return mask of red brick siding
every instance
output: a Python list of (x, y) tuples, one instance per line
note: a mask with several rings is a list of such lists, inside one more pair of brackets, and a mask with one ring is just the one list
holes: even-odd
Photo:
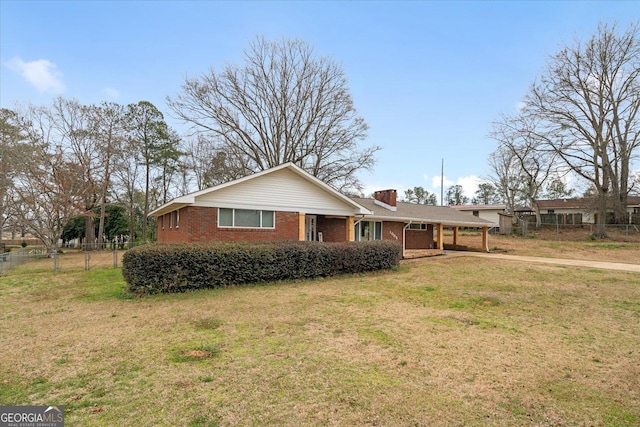
[[(398, 222), (392, 222), (384, 221), (382, 226), (383, 240), (388, 240), (397, 241), (402, 247), (403, 243), (403, 233), (404, 223)], [(400, 249), (400, 253), (402, 256), (402, 249)]]
[(176, 212), (171, 212), (160, 217), (158, 217), (157, 224), (157, 242), (182, 242), (187, 241), (187, 232), (188, 216), (187, 209), (184, 208), (179, 210), (179, 218), (178, 227), (176, 227), (175, 220), (176, 216)]
[(393, 240), (398, 242), (402, 245), (403, 234), (403, 230), (404, 224), (399, 222), (392, 222), (384, 221), (382, 226), (383, 240)]
[(269, 241), (298, 240), (298, 214), (293, 212), (275, 212), (275, 229), (227, 228), (218, 228), (217, 223), (218, 208), (200, 207), (190, 207), (180, 209), (180, 220), (178, 229), (168, 229), (168, 213), (165, 217), (165, 226), (163, 231), (159, 220), (158, 231), (158, 242), (196, 242), (219, 241)]
[(347, 241), (346, 228), (347, 220), (343, 218), (328, 218), (324, 216), (318, 216), (316, 225), (318, 233), (322, 233), (324, 242), (343, 242)]
[(428, 224), (426, 230), (406, 230), (406, 249), (427, 249), (435, 247), (433, 236), (433, 224)]

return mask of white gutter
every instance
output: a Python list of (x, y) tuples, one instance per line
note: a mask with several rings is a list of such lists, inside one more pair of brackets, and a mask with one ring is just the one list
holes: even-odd
[(493, 226), (489, 228), (488, 228), (487, 232), (486, 247), (486, 252), (488, 253), (490, 252), (489, 247), (489, 231), (493, 229), (499, 228), (499, 226)]
[(403, 259), (405, 258), (406, 246), (406, 231), (413, 221), (409, 220), (409, 224), (408, 222), (403, 228), (403, 234), (402, 251), (402, 255)]
[(460, 221), (449, 221), (445, 219), (430, 219), (410, 217), (369, 215), (365, 215), (369, 221), (380, 221), (401, 222), (408, 221), (417, 223), (434, 224), (442, 223), (443, 226), (452, 227), (454, 226), (476, 228), (489, 227), (495, 227), (495, 223), (490, 221), (484, 220), (487, 221), (483, 223)]

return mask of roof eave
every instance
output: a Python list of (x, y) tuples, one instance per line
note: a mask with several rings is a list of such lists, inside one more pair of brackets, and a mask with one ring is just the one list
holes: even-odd
[(472, 222), (449, 220), (426, 219), (425, 218), (388, 216), (372, 215), (366, 219), (389, 221), (390, 222), (406, 222), (421, 223), (442, 224), (446, 226), (480, 227), (491, 227), (496, 225), (490, 221), (482, 222), (480, 221), (476, 222)]

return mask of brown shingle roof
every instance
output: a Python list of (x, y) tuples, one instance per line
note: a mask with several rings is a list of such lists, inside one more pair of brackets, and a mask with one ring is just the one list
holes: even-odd
[(398, 202), (396, 211), (390, 210), (376, 204), (373, 199), (365, 198), (352, 198), (352, 199), (374, 213), (371, 215), (367, 215), (366, 218), (399, 222), (430, 223), (436, 224), (440, 223), (446, 226), (481, 227), (490, 227), (494, 225), (492, 222), (476, 217), (469, 213), (458, 211), (447, 206), (439, 206), (425, 205), (403, 202)]
[[(573, 198), (569, 199), (536, 200), (540, 209), (551, 209), (574, 208), (593, 208), (597, 202), (594, 198)], [(636, 205), (640, 204), (640, 196), (627, 196), (627, 205)]]
[(453, 205), (449, 206), (453, 209), (467, 211), (472, 210), (506, 210), (506, 204), (476, 204), (474, 205)]

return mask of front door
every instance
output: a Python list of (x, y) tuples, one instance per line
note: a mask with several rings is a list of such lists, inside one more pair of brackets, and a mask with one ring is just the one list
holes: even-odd
[(310, 241), (316, 241), (317, 239), (316, 229), (317, 215), (305, 215), (305, 240)]

